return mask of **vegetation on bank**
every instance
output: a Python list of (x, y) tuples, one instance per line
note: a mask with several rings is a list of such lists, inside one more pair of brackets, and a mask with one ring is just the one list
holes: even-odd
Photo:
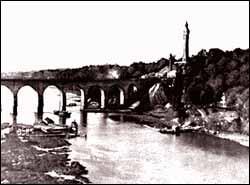
[[(203, 109), (208, 123), (207, 128), (215, 128), (217, 124), (220, 124), (222, 130), (227, 131), (237, 132), (249, 135), (249, 49), (243, 50), (238, 48), (233, 51), (227, 51), (225, 52), (219, 49), (210, 49), (209, 51), (201, 50), (197, 55), (190, 57), (190, 58), (185, 70), (185, 76), (180, 80), (175, 78), (175, 84), (174, 88), (168, 87), (168, 80), (160, 83), (158, 91), (153, 94), (150, 94), (151, 102), (154, 108), (160, 105), (164, 110), (164, 106), (168, 103), (172, 104), (175, 108), (174, 112), (177, 116), (181, 116), (187, 119), (190, 115), (185, 114), (185, 110), (182, 111), (178, 105), (176, 107), (175, 103), (180, 101), (180, 95), (179, 93), (182, 85), (186, 86), (185, 102), (189, 104), (188, 109), (191, 107), (194, 109)], [(217, 106), (223, 106), (219, 103), (224, 95), (225, 99), (225, 105), (223, 105), (229, 109), (218, 109)], [(226, 119), (233, 114), (234, 120)], [(166, 110), (165, 109), (165, 114), (169, 115)], [(177, 97), (179, 100), (175, 101)], [(180, 84), (176, 81), (179, 80)]]
[[(232, 51), (227, 51), (225, 52), (219, 49), (211, 49), (207, 52), (204, 50), (200, 51), (196, 56), (191, 57), (190, 63), (187, 67), (187, 92), (186, 97), (192, 104), (197, 105), (206, 105), (216, 103), (220, 101), (223, 94), (225, 95), (225, 103), (227, 107), (230, 107), (234, 109), (238, 115), (236, 126), (235, 125), (236, 129), (232, 129), (249, 135), (249, 49), (243, 50), (238, 48)], [(215, 116), (217, 120), (220, 116)]]
[(233, 51), (227, 51), (225, 52), (219, 49), (211, 49), (207, 52), (204, 50), (200, 51), (197, 55), (190, 58), (190, 62), (187, 66), (187, 98), (194, 104), (198, 105), (210, 103), (220, 101), (223, 93), (225, 93), (227, 98), (227, 102), (228, 106), (234, 106), (237, 101), (237, 94), (242, 94), (244, 100), (246, 100), (249, 90), (249, 49), (243, 50), (238, 48)]

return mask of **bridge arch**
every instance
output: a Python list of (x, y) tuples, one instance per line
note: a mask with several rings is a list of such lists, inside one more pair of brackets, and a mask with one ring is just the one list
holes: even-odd
[(134, 103), (135, 102), (139, 100), (138, 93), (138, 87), (133, 83), (129, 85), (127, 90), (128, 96), (128, 104)]
[[(58, 86), (54, 85), (47, 85), (43, 92), (44, 102), (44, 112), (53, 112), (55, 110), (62, 110), (63, 104), (63, 95), (64, 93)], [(67, 106), (65, 105), (64, 105), (65, 107)]]
[(108, 108), (118, 108), (122, 106), (123, 104), (124, 106), (125, 100), (125, 92), (123, 88), (118, 85), (113, 85), (109, 87), (107, 97), (107, 104)]
[(93, 108), (91, 109), (99, 108), (104, 109), (105, 107), (105, 93), (104, 89), (97, 85), (96, 85), (88, 87), (87, 96), (85, 96), (87, 101), (87, 108)]
[(74, 106), (75, 108), (75, 106), (80, 107), (80, 109), (84, 108), (85, 94), (84, 89), (83, 89), (79, 86), (74, 84), (71, 84), (63, 86), (63, 93), (67, 94), (66, 95), (67, 103), (67, 108)]
[(2, 92), (2, 88), (4, 92), (5, 91), (10, 91), (12, 94), (13, 97), (13, 89), (7, 85), (1, 85), (1, 94)]
[(14, 105), (13, 100), (14, 102), (13, 94), (12, 90), (7, 86), (5, 85), (1, 85), (1, 123), (5, 122), (12, 123), (12, 118), (11, 114), (13, 113), (13, 103)]
[(23, 84), (16, 89), (17, 94), (22, 88), (23, 90), (24, 86), (25, 88), (30, 87), (29, 90), (30, 88), (38, 93), (37, 90), (33, 85), (34, 84), (25, 83)]
[[(73, 121), (75, 121), (78, 123), (82, 122), (81, 119), (81, 113), (79, 117), (79, 112), (84, 109), (85, 101), (85, 92), (83, 88), (82, 90), (82, 87), (76, 83), (68, 83), (70, 84), (66, 84), (62, 85), (63, 93), (65, 97), (64, 101), (66, 102), (66, 105), (64, 110), (66, 110), (71, 113), (71, 116), (65, 120), (68, 125)], [(59, 109), (62, 110), (62, 109), (63, 108)]]
[(30, 124), (34, 124), (35, 120), (36, 120), (36, 116), (38, 104), (38, 95), (37, 91), (31, 86), (29, 85), (25, 85), (18, 89), (17, 96), (17, 106), (17, 123)]
[(45, 90), (48, 90), (50, 88), (56, 89), (60, 91), (62, 93), (63, 93), (63, 89), (59, 86), (56, 84), (47, 84), (42, 88), (42, 92), (40, 93), (44, 94)]

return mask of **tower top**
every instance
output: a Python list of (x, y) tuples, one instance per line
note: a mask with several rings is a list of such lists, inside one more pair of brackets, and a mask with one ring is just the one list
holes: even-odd
[(188, 34), (190, 31), (188, 27), (188, 22), (186, 20), (185, 27)]
[(186, 30), (185, 28), (184, 35), (184, 50), (183, 61), (186, 63), (188, 61), (189, 57), (189, 37), (190, 31), (188, 27), (188, 23), (186, 20), (185, 26)]

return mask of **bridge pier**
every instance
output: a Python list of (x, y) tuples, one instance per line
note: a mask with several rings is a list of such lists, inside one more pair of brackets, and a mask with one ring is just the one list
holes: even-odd
[(59, 122), (61, 125), (65, 125), (66, 123), (66, 119), (68, 119), (64, 116), (66, 115), (59, 115)]
[[(89, 108), (88, 107), (88, 93), (86, 89), (85, 94), (85, 96), (82, 108), (85, 109)], [(81, 111), (82, 111), (82, 110), (81, 109)]]
[(129, 105), (128, 100), (129, 96), (128, 98), (128, 92), (126, 90), (124, 93), (124, 98), (123, 107), (128, 107)]
[(61, 111), (66, 111), (66, 103), (67, 105), (66, 100), (66, 93), (62, 91), (62, 104)]
[(13, 112), (12, 116), (13, 120), (12, 127), (13, 125), (13, 131), (15, 132), (17, 128), (17, 112), (18, 104), (18, 100), (17, 91), (16, 93), (12, 93), (14, 94), (13, 99), (14, 100), (13, 105)]
[(38, 97), (38, 107), (36, 116), (36, 120), (39, 122), (42, 121), (43, 117), (43, 111), (44, 103), (44, 99), (43, 94), (40, 94), (39, 92)]
[(80, 124), (82, 124), (82, 126), (86, 127), (87, 125), (87, 112), (81, 109), (80, 112)]

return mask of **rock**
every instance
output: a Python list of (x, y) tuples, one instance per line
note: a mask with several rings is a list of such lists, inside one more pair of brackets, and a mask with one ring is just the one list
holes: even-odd
[(2, 181), (1, 180), (1, 184), (9, 184), (10, 182), (6, 179)]
[(179, 124), (179, 121), (177, 117), (178, 116), (178, 112), (173, 109), (173, 107), (171, 107), (166, 111), (166, 115), (165, 116), (166, 120), (171, 121), (171, 120), (175, 122), (178, 122)]
[(198, 125), (194, 122), (191, 122), (189, 125), (192, 127), (194, 127)]
[(241, 132), (242, 133), (248, 135), (249, 135), (249, 119), (242, 119)]
[(175, 118), (171, 120), (173, 122), (177, 124), (179, 124), (179, 118)]
[(236, 119), (232, 121), (229, 128), (228, 127), (227, 131), (234, 132), (240, 132), (241, 126), (241, 121), (237, 119)]
[(165, 94), (164, 89), (161, 83), (156, 83), (156, 84), (152, 86), (149, 90), (149, 98), (151, 106), (160, 105), (165, 105), (168, 100), (166, 95)]
[(167, 78), (176, 78), (176, 70), (171, 70), (173, 71), (169, 71), (167, 74)]
[(172, 107), (173, 106), (169, 103), (167, 103), (164, 107), (164, 109), (168, 110), (168, 109)]
[(175, 118), (173, 119), (168, 122), (168, 126), (171, 128), (174, 126), (176, 126), (180, 125), (179, 118)]
[(217, 126), (220, 126), (221, 131), (222, 130), (226, 130), (224, 131), (228, 130), (231, 125), (231, 123), (226, 120), (218, 120), (216, 123)]
[(72, 175), (76, 175), (77, 176), (83, 174), (87, 174), (88, 172), (86, 169), (86, 167), (83, 167), (79, 162), (75, 161), (74, 160), (71, 164), (71, 168), (70, 172)]
[(129, 105), (129, 109), (135, 109), (140, 105), (140, 101), (137, 101), (130, 106)]
[(178, 125), (174, 125), (173, 124), (172, 129), (175, 133), (180, 133), (180, 126)]
[(164, 112), (164, 108), (163, 105), (155, 105), (153, 109), (153, 112)]

